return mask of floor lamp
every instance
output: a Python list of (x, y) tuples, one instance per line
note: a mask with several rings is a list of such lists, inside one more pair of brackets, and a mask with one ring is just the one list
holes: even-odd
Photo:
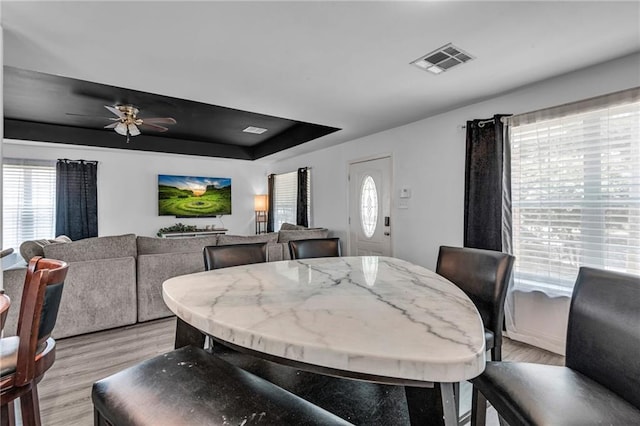
[(256, 234), (267, 233), (267, 219), (268, 199), (267, 195), (254, 195), (254, 202)]

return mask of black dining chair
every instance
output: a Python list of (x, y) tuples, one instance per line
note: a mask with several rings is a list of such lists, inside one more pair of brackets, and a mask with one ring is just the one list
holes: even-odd
[[(485, 349), (491, 351), (492, 360), (501, 360), (502, 332), (504, 317), (504, 302), (515, 259), (512, 255), (496, 251), (472, 248), (441, 246), (439, 252), (436, 269), (436, 273), (446, 278), (458, 286), (472, 301), (480, 313), (485, 329)], [(472, 393), (472, 413), (481, 410), (485, 410), (486, 402), (474, 387)], [(460, 396), (460, 387), (457, 383), (455, 389), (456, 394)], [(472, 426), (475, 426), (475, 420), (478, 416), (472, 414)]]
[[(473, 384), (490, 402), (502, 418), (512, 426), (524, 425), (561, 424), (585, 425), (589, 424), (640, 425), (640, 277), (627, 274), (581, 267), (576, 281), (570, 308), (566, 344), (566, 366), (557, 366), (515, 362), (488, 362), (483, 374), (472, 380)], [(484, 410), (478, 413), (478, 422), (484, 423)]]
[[(215, 246), (207, 246), (203, 248), (204, 265), (206, 271), (222, 268), (256, 263), (265, 262), (267, 257), (267, 252), (266, 243), (250, 243), (248, 244), (238, 244)], [(193, 345), (197, 347), (203, 347), (207, 337), (199, 330), (178, 317), (176, 323), (175, 350), (188, 345)]]
[(318, 239), (309, 239), (289, 241), (289, 247), (292, 260), (300, 259), (324, 257), (341, 257), (340, 238), (320, 238)]
[(485, 345), (487, 350), (491, 350), (491, 360), (501, 360), (502, 333), (504, 318), (504, 302), (515, 259), (512, 255), (500, 252), (482, 249), (441, 246), (439, 252), (436, 269), (436, 273), (446, 278), (462, 289), (475, 305), (481, 315), (485, 329)]

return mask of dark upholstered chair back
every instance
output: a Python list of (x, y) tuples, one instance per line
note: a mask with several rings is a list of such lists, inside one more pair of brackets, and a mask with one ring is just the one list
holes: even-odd
[[(19, 314), (17, 333), (21, 343), (17, 356), (16, 385), (21, 386), (33, 379), (34, 375), (35, 357), (39, 347), (45, 343), (50, 336), (56, 323), (65, 278), (67, 274), (68, 266), (65, 262), (51, 259), (46, 259), (38, 256), (31, 259), (28, 266)], [(21, 342), (30, 342), (25, 345)]]
[(436, 273), (446, 278), (463, 290), (476, 306), (482, 318), (484, 326), (494, 334), (494, 347), (498, 349), (497, 354), (494, 353), (494, 360), (501, 358), (500, 351), (502, 340), (502, 331), (504, 316), (504, 304), (506, 292), (511, 275), (515, 258), (509, 254), (489, 250), (441, 246), (437, 262)]
[(574, 289), (569, 316), (566, 349), (566, 366), (600, 383), (640, 409), (640, 278), (632, 275), (582, 267), (579, 272)]
[(320, 239), (310, 239), (289, 241), (289, 247), (292, 260), (293, 259), (299, 259), (325, 257), (341, 257), (340, 241), (339, 238), (322, 238)]
[(205, 267), (205, 270), (210, 270), (241, 265), (266, 262), (266, 243), (252, 243), (250, 244), (238, 244), (218, 246), (206, 246), (203, 251)]

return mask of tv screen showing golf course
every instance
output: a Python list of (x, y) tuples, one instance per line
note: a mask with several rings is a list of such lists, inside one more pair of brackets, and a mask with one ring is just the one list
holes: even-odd
[(160, 216), (193, 217), (211, 217), (231, 214), (231, 178), (225, 178), (164, 175), (163, 175), (158, 175), (158, 203)]

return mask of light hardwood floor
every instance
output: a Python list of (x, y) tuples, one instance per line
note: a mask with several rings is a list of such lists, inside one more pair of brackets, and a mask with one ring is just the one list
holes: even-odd
[[(169, 318), (122, 328), (59, 340), (55, 364), (47, 373), (38, 387), (43, 426), (89, 426), (93, 424), (93, 407), (91, 401), (91, 387), (94, 382), (136, 363), (162, 353), (172, 350), (175, 330), (175, 318)], [(503, 360), (535, 362), (562, 365), (564, 361), (564, 357), (523, 344), (506, 339), (503, 346)], [(488, 424), (499, 424), (494, 412), (488, 414)]]

